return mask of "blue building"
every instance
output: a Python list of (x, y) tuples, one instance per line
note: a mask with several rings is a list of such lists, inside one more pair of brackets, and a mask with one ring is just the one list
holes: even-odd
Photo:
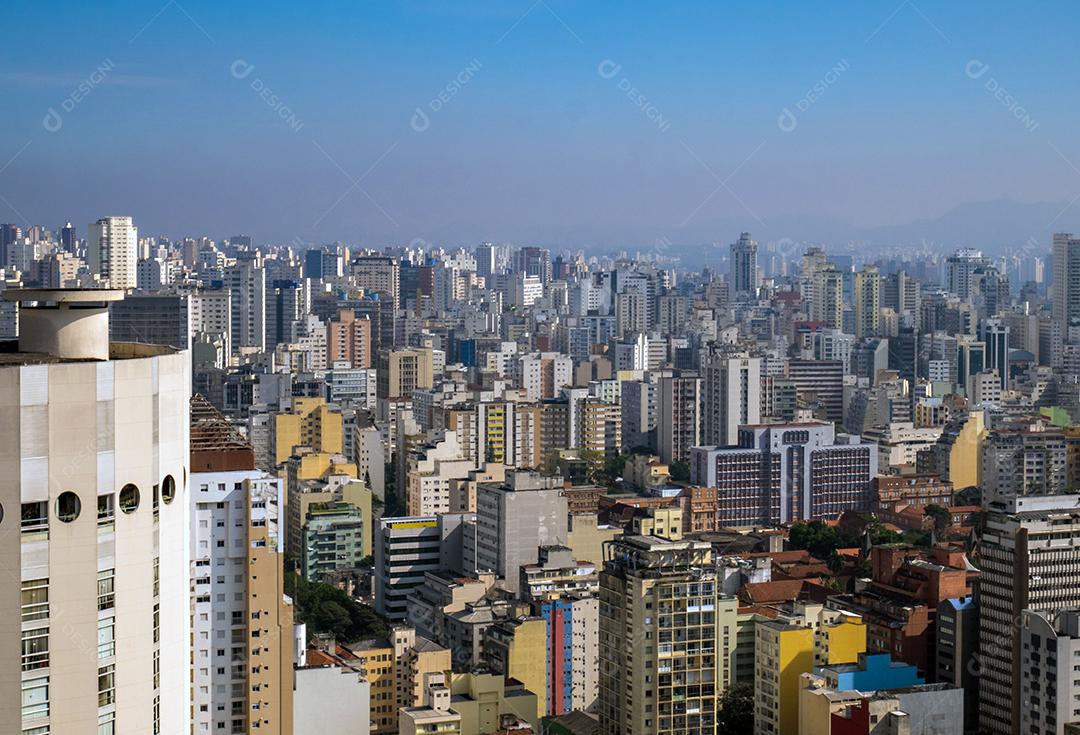
[(863, 654), (859, 655), (858, 663), (817, 667), (814, 672), (825, 679), (828, 687), (840, 691), (873, 691), (897, 689), (923, 685), (925, 680), (918, 676), (917, 667), (901, 662), (893, 662), (889, 654)]

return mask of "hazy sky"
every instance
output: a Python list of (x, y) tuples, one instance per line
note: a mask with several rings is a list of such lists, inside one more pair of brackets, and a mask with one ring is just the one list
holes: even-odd
[[(958, 205), (1002, 199), (1066, 204), (1080, 194), (1076, 2), (731, 2), (615, 2), (572, 0), (273, 2), (7, 2), (0, 13), (6, 33), (0, 52), (0, 167), (0, 221), (84, 225), (105, 214), (132, 214), (143, 232), (220, 236), (241, 232), (272, 242), (349, 240), (376, 245), (419, 238), (455, 244), (485, 239), (610, 245), (735, 239), (731, 227), (800, 238), (800, 221), (836, 220), (862, 228), (937, 218)], [(1080, 201), (1053, 225), (1080, 229)]]

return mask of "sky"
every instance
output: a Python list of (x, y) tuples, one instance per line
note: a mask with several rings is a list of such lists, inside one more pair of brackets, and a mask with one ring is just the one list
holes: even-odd
[(1077, 3), (953, 2), (611, 2), (604, 0), (262, 2), (58, 2), (7, 0), (0, 11), (7, 32), (0, 50), (0, 221), (57, 226), (70, 219), (82, 234), (88, 222), (110, 214), (131, 214), (143, 233), (185, 236), (251, 234), (260, 242), (471, 245), (482, 240), (599, 248), (732, 242), (743, 229), (766, 239), (917, 238), (936, 221), (962, 209), (937, 236), (961, 241), (988, 211), (1022, 223), (1009, 237), (1080, 227), (1080, 137), (1075, 135), (1079, 62), (1075, 38)]

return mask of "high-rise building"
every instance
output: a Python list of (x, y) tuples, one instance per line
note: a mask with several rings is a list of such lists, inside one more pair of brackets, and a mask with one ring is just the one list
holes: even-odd
[(243, 348), (253, 348), (257, 351), (265, 350), (266, 284), (266, 274), (257, 252), (240, 252), (235, 263), (224, 269), (224, 286), (229, 290), (231, 326), (230, 339), (232, 350), (237, 353)]
[(696, 374), (660, 378), (658, 386), (657, 413), (657, 450), (663, 463), (689, 462), (691, 448), (701, 444), (702, 380)]
[(988, 432), (982, 447), (982, 486), (987, 497), (1004, 498), (1027, 495), (1052, 495), (1066, 492), (1069, 486), (1066, 436), (1059, 430), (1036, 429), (999, 429)]
[(504, 483), (482, 483), (477, 486), (477, 519), (473, 553), (465, 552), (468, 558), (475, 559), (476, 571), (495, 572), (501, 587), (516, 594), (520, 586), (520, 570), (523, 565), (538, 563), (540, 547), (567, 543), (567, 502), (561, 478), (543, 476), (535, 472), (507, 471)]
[(731, 289), (736, 300), (756, 299), (758, 289), (760, 285), (760, 278), (758, 266), (758, 243), (751, 239), (750, 233), (745, 232), (740, 235), (738, 240), (730, 246), (731, 264)]
[(351, 266), (351, 272), (358, 288), (383, 294), (395, 304), (401, 304), (401, 272), (400, 263), (395, 257), (376, 255), (364, 255), (353, 259)]
[(1080, 679), (1076, 678), (1077, 662), (1080, 658), (1080, 607), (1052, 613), (1040, 610), (1023, 610), (1018, 621), (1021, 656), (1020, 669), (1019, 696), (1028, 706), (1021, 707), (1021, 718), (1018, 724), (1019, 732), (1035, 735), (1056, 735), (1069, 732), (1068, 723), (1077, 723), (1077, 704), (1080, 700)]
[(91, 272), (99, 277), (102, 283), (111, 288), (132, 289), (137, 287), (138, 233), (130, 216), (110, 216), (89, 224), (87, 235), (87, 263)]
[(1080, 495), (1052, 495), (1048, 496), (1023, 496), (991, 501), (987, 506), (986, 526), (979, 545), (981, 574), (979, 599), (980, 647), (976, 660), (980, 681), (980, 730), (993, 735), (1018, 735), (1029, 731), (1021, 729), (1025, 709), (1032, 707), (1030, 698), (1025, 698), (1020, 688), (1025, 669), (1022, 627), (1017, 621), (1022, 610), (1034, 610), (1051, 614), (1080, 607), (1080, 589), (1074, 571), (1080, 564)]
[(194, 330), (190, 306), (191, 298), (189, 294), (164, 295), (133, 294), (120, 301), (113, 302), (110, 306), (110, 337), (111, 341), (167, 345), (179, 349), (190, 350)]
[(546, 715), (555, 716), (576, 710), (592, 712), (596, 709), (598, 697), (599, 625), (599, 599), (594, 592), (578, 591), (552, 597), (537, 604), (538, 612), (547, 624), (547, 653), (548, 679)]
[(437, 572), (440, 568), (442, 539), (438, 520), (434, 517), (399, 517), (381, 519), (376, 530), (374, 550), (374, 579), (376, 610), (390, 620), (403, 622), (407, 617), (407, 599), (411, 591), (423, 583), (426, 572)]
[(854, 276), (854, 316), (855, 336), (859, 338), (877, 336), (880, 332), (880, 303), (881, 277), (877, 266), (866, 266), (863, 270), (856, 272)]
[(8, 290), (5, 299), (21, 301), (19, 350), (5, 355), (0, 368), (0, 400), (7, 425), (0, 465), (1, 482), (0, 561), (11, 577), (0, 594), (0, 720), (5, 731), (62, 735), (94, 732), (187, 734), (191, 733), (191, 657), (188, 397), (191, 383), (189, 355), (166, 346), (109, 343), (107, 303), (123, 297), (120, 290)]
[(338, 311), (337, 317), (329, 322), (327, 329), (327, 364), (333, 364), (342, 361), (347, 362), (352, 368), (369, 368), (374, 366), (374, 349), (371, 320), (366, 318), (358, 319), (352, 309), (343, 309)]
[(878, 470), (878, 448), (876, 443), (845, 435), (836, 435), (832, 423), (804, 423), (749, 426), (740, 428), (738, 446), (728, 448), (696, 447), (691, 450), (691, 480), (693, 484), (717, 488), (718, 524), (731, 527), (775, 526), (796, 521), (836, 517), (845, 510), (870, 511), (874, 496), (873, 482)]
[(284, 593), (284, 530), (281, 526), (285, 500), (283, 480), (255, 469), (253, 449), (244, 437), (200, 395), (191, 401), (191, 545), (192, 563), (191, 610), (194, 663), (192, 677), (194, 732), (266, 732), (287, 735), (291, 733), (293, 688), (292, 605)]
[(490, 243), (484, 243), (476, 248), (475, 254), (477, 274), (485, 279), (486, 287), (490, 289), (493, 287), (493, 277), (498, 271), (496, 259), (496, 247)]
[(10, 262), (10, 249), (22, 236), (22, 230), (18, 225), (12, 224), (0, 224), (0, 266), (7, 266)]
[(824, 265), (813, 272), (813, 280), (811, 306), (811, 316), (813, 320), (821, 322), (827, 326), (839, 329), (843, 328), (844, 299), (843, 295), (844, 273), (833, 265)]
[(429, 348), (408, 348), (408, 349), (380, 351), (378, 355), (377, 374), (377, 394), (379, 398), (404, 398), (411, 397), (413, 391), (419, 389), (430, 389), (433, 385), (433, 351)]
[[(74, 255), (77, 249), (77, 239), (76, 230), (71, 222), (67, 222), (60, 230), (60, 243), (61, 247), (66, 253)], [(0, 224), (0, 228), (4, 227)]]
[(1001, 319), (996, 318), (984, 320), (982, 338), (986, 348), (986, 366), (997, 371), (1001, 389), (1005, 390), (1009, 389), (1009, 345), (1010, 327)]
[(733, 681), (736, 667), (737, 599), (722, 594), (709, 542), (632, 535), (618, 538), (608, 545), (604, 569), (600, 576), (599, 716), (602, 735), (650, 735), (664, 733), (716, 733), (716, 713), (722, 694)]
[(1069, 233), (1055, 233), (1052, 242), (1052, 256), (1053, 268), (1051, 308), (1053, 322), (1059, 327), (1058, 345), (1065, 339), (1070, 325), (1080, 323), (1080, 238), (1075, 238)]
[(977, 269), (990, 263), (983, 256), (982, 252), (975, 249), (965, 248), (959, 250), (946, 260), (946, 286), (948, 291), (959, 296), (961, 300), (967, 300), (971, 296), (976, 285), (975, 273)]
[(702, 356), (702, 370), (704, 401), (704, 428), (700, 443), (723, 446), (734, 445), (738, 439), (738, 426), (761, 423), (761, 372), (760, 359), (743, 354), (730, 354), (714, 350)]

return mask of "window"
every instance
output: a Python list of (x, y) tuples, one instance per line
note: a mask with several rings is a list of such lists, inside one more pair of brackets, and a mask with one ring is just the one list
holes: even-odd
[(26, 720), (49, 716), (49, 677), (39, 677), (22, 681), (22, 719)]
[(138, 488), (132, 484), (127, 484), (121, 490), (119, 497), (119, 501), (120, 509), (126, 514), (130, 514), (137, 510), (140, 500), (140, 494)]
[(166, 505), (170, 504), (174, 499), (176, 491), (176, 484), (174, 478), (170, 475), (166, 475), (162, 483), (161, 494), (162, 499)]
[(56, 502), (56, 514), (58, 519), (62, 522), (67, 523), (71, 523), (79, 517), (81, 510), (81, 502), (78, 496), (74, 492), (66, 491), (59, 495)]
[(98, 715), (98, 735), (114, 735), (115, 731), (115, 711)]
[(115, 617), (109, 616), (98, 621), (98, 659), (105, 658), (115, 655)]
[(105, 495), (99, 495), (97, 499), (97, 518), (99, 526), (106, 526), (110, 525), (114, 522), (115, 516), (114, 495), (112, 493)]
[(23, 533), (31, 533), (39, 531), (48, 531), (48, 519), (47, 502), (28, 502), (21, 505), (21, 528)]
[(28, 671), (49, 666), (49, 652), (48, 627), (22, 630), (22, 671)]
[(98, 610), (106, 610), (115, 607), (114, 587), (115, 581), (115, 569), (106, 569), (98, 572)]
[(22, 617), (23, 622), (45, 619), (49, 618), (48, 593), (48, 578), (33, 580), (23, 581), (21, 595)]
[(98, 668), (98, 706), (101, 707), (115, 703), (115, 664), (110, 664)]

